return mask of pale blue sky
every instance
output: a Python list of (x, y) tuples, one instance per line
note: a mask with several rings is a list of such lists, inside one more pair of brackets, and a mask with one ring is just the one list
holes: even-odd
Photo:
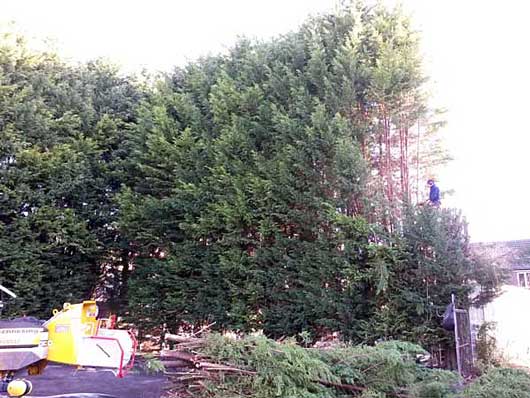
[[(530, 2), (519, 0), (492, 1), (483, 0), (402, 0), (404, 9), (413, 15), (415, 26), (423, 32), (423, 50), (426, 61), (425, 67), (433, 82), (433, 104), (447, 108), (447, 144), (456, 160), (441, 173), (439, 184), (442, 189), (455, 189), (456, 194), (444, 203), (462, 208), (470, 223), (470, 232), (474, 241), (504, 240), (530, 238), (530, 213), (526, 201), (530, 194), (530, 186), (527, 182), (530, 168), (530, 136), (525, 118), (529, 112), (527, 96), (530, 91), (530, 61), (528, 41), (530, 37)], [(162, 0), (90, 0), (2, 0), (0, 4), (0, 21), (15, 20), (19, 29), (38, 37), (54, 37), (59, 52), (75, 60), (84, 60), (103, 56), (130, 69), (166, 69), (202, 55), (222, 51), (231, 45), (239, 35), (266, 38), (294, 29), (311, 13), (316, 13), (334, 8), (335, 0), (196, 0), (192, 1)], [(384, 0), (389, 4), (396, 4), (395, 0)]]

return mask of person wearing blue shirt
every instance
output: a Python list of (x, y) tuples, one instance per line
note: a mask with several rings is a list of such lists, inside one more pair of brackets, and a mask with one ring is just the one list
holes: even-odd
[(428, 179), (427, 184), (430, 188), (428, 204), (435, 207), (439, 207), (441, 203), (440, 200), (440, 191), (438, 187), (436, 185), (433, 179)]

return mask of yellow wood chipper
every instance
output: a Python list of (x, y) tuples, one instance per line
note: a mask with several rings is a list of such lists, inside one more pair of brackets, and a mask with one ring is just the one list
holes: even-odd
[[(5, 392), (11, 397), (21, 397), (30, 393), (32, 388), (31, 382), (24, 379), (15, 379), (15, 374), (22, 369), (27, 369), (29, 375), (41, 374), (48, 362), (53, 362), (81, 367), (90, 367), (110, 369), (120, 378), (133, 366), (137, 345), (135, 337), (131, 331), (108, 328), (98, 317), (98, 307), (95, 301), (85, 301), (79, 304), (64, 303), (62, 310), (54, 310), (51, 318), (43, 323), (33, 318), (20, 318), (12, 320), (0, 321), (0, 396)], [(0, 285), (2, 291), (15, 295)]]

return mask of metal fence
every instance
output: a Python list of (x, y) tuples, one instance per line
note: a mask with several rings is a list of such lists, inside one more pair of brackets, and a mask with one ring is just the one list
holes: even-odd
[(452, 295), (452, 303), (454, 311), (454, 329), (455, 343), (456, 363), (458, 372), (461, 376), (466, 377), (472, 376), (474, 372), (475, 352), (475, 343), (473, 336), (469, 314), (468, 310), (458, 309), (456, 303), (455, 295)]

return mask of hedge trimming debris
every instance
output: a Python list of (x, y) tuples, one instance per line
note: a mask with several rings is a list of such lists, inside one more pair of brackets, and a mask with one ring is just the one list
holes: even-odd
[(161, 357), (172, 385), (167, 395), (171, 397), (248, 398), (341, 398), (350, 397), (373, 398), (435, 398), (452, 397), (459, 385), (459, 378), (454, 372), (426, 368), (416, 363), (416, 356), (427, 353), (420, 347), (411, 343), (395, 341), (386, 342), (373, 346), (340, 344), (327, 349), (305, 348), (298, 345), (293, 338), (278, 342), (259, 335), (236, 338), (212, 333), (203, 338), (185, 337), (170, 335), (169, 339), (176, 343), (174, 349), (162, 351)]

